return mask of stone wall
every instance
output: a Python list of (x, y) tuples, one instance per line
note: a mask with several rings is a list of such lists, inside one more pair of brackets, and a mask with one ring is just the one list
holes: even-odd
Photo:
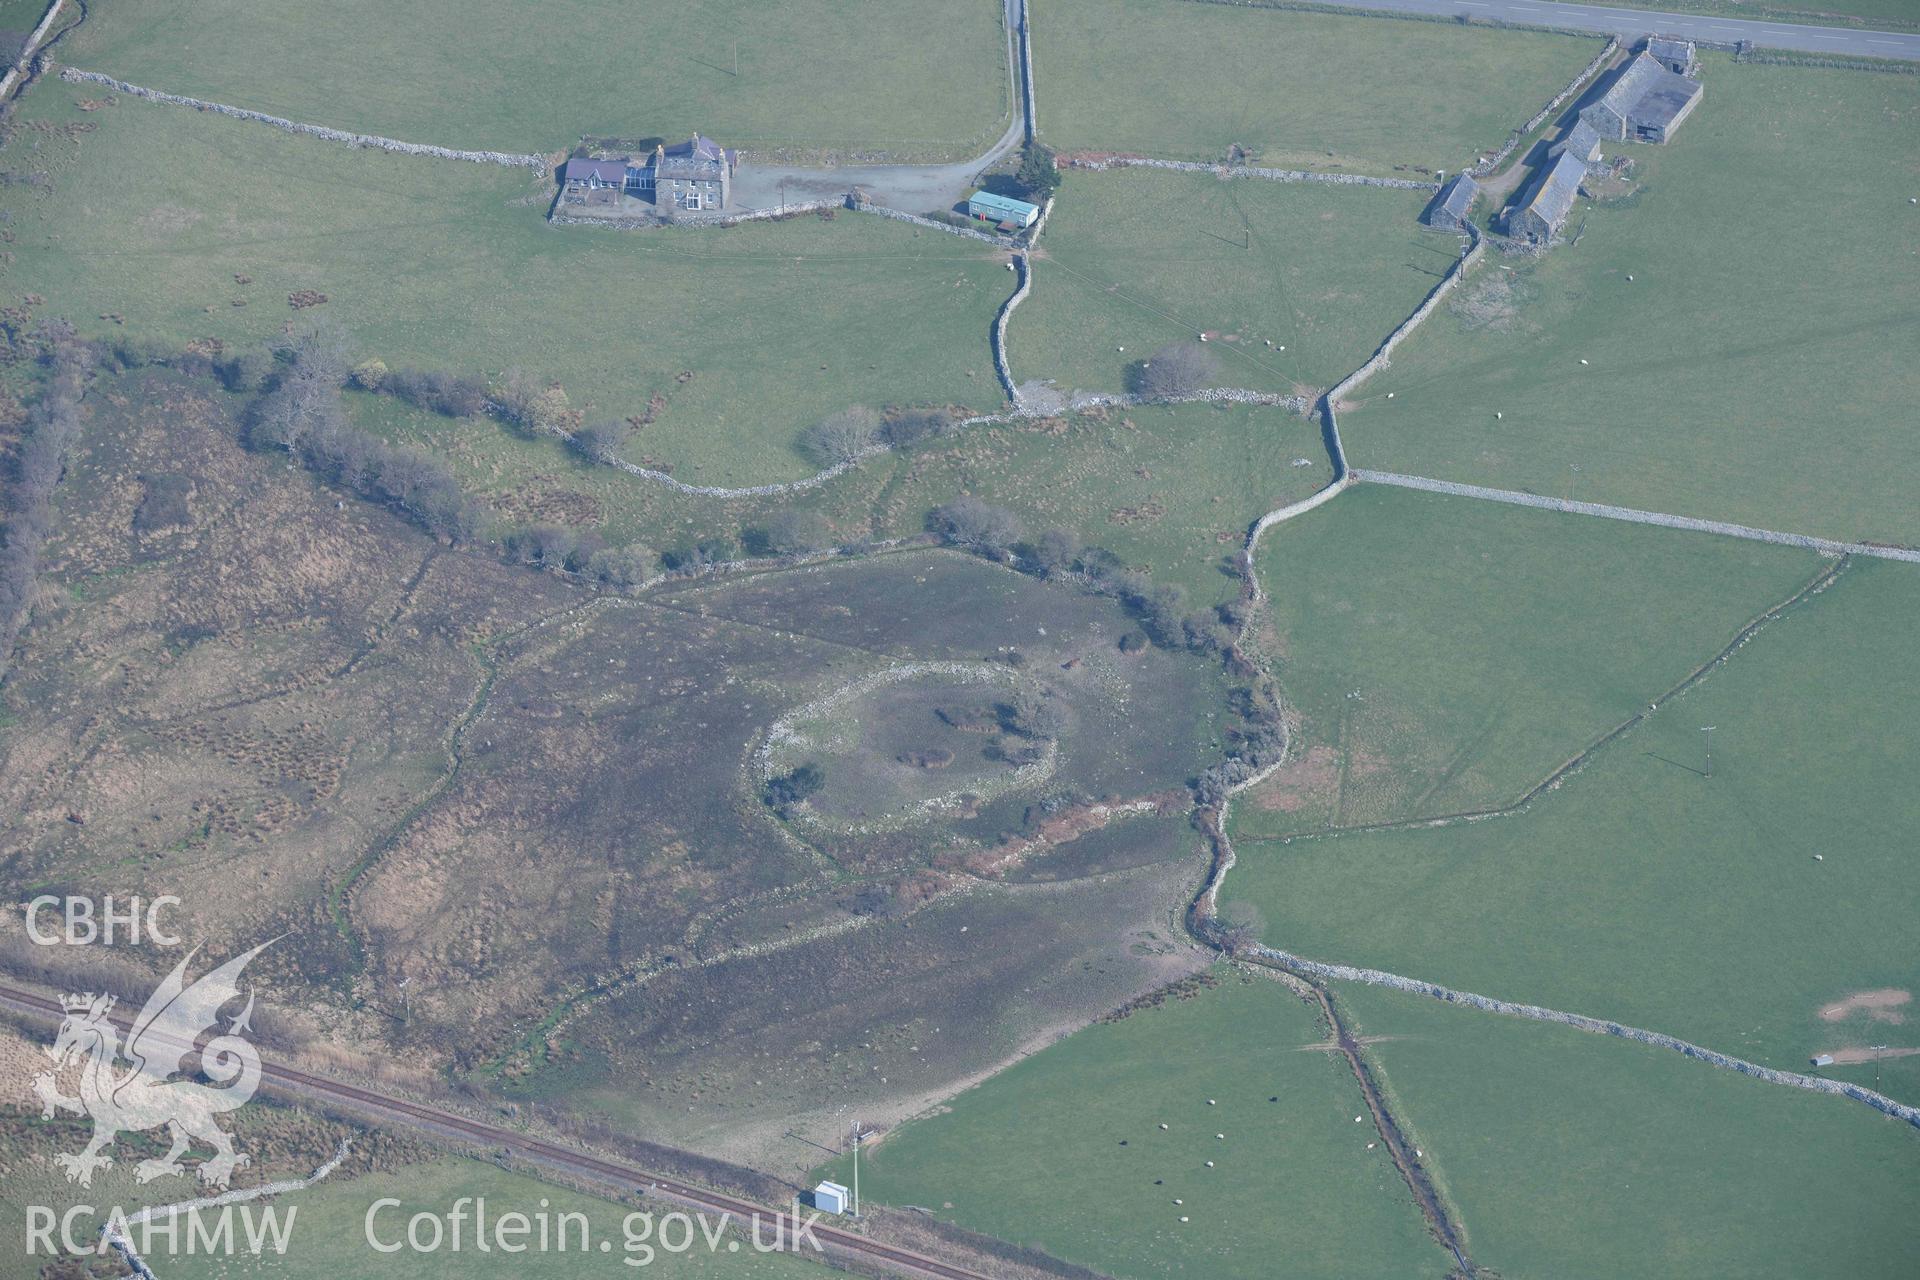
[(1920, 563), (1920, 549), (1873, 543), (1846, 542), (1807, 535), (1761, 529), (1732, 523), (1552, 497), (1394, 473), (1361, 470), (1353, 473), (1357, 480), (1564, 512), (1720, 535), (1808, 549), (1828, 555), (1848, 554)]
[(1061, 166), (1099, 172), (1125, 168), (1149, 168), (1180, 172), (1208, 173), (1223, 179), (1252, 179), (1282, 182), (1296, 182), (1375, 187), (1438, 193), (1440, 183), (1405, 179), (1372, 177), (1364, 175), (1278, 169), (1253, 166), (1214, 164), (1165, 160), (1141, 156), (1117, 155), (1095, 159), (1061, 157)]
[(1920, 1108), (1903, 1104), (1860, 1085), (1766, 1067), (1660, 1033), (1601, 1019), (1454, 990), (1437, 984), (1370, 969), (1312, 961), (1259, 944), (1246, 949), (1250, 954), (1299, 975), (1326, 980), (1358, 981), (1500, 1014), (1561, 1024), (1592, 1033), (1608, 1035), (1678, 1052), (1691, 1059), (1776, 1084), (1846, 1097), (1920, 1128)]
[(0, 102), (12, 92), (29, 66), (55, 20), (65, 5), (65, 0), (53, 0), (37, 25), (27, 37), (14, 64), (0, 80)]
[(551, 224), (567, 226), (592, 226), (627, 231), (665, 228), (671, 226), (727, 226), (756, 221), (777, 220), (809, 213), (853, 207), (847, 197), (791, 203), (779, 209), (707, 214), (680, 214), (672, 221), (657, 217), (599, 217), (560, 212), (558, 205), (548, 219)]
[(354, 146), (403, 154), (524, 168), (544, 171), (552, 166), (549, 158), (542, 155), (463, 150), (405, 142), (377, 136), (357, 134), (324, 126), (297, 122), (255, 111), (140, 87), (99, 73), (68, 67), (61, 72), (62, 79), (72, 83), (97, 83), (125, 95), (180, 106), (262, 124), (289, 132)]
[(850, 203), (850, 207), (858, 211), (870, 213), (900, 221), (977, 240), (1003, 248), (1011, 248), (1015, 241), (1011, 238), (983, 232), (969, 227), (961, 227), (918, 215), (908, 213), (855, 197)]
[(1009, 399), (1016, 409), (1024, 407), (1023, 398), (1012, 373), (1006, 339), (1007, 329), (1013, 312), (1031, 291), (1033, 279), (1030, 255), (1025, 252), (1018, 252), (1013, 260), (1019, 275), (1019, 285), (1002, 306), (996, 317), (992, 335), (992, 347), (997, 375)]

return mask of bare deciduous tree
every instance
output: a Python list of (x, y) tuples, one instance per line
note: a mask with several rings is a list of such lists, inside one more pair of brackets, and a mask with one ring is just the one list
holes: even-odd
[(1219, 374), (1219, 361), (1203, 346), (1194, 342), (1177, 342), (1163, 347), (1131, 369), (1131, 385), (1136, 394), (1150, 400), (1190, 395), (1212, 386)]
[(839, 465), (855, 461), (873, 448), (881, 422), (879, 413), (867, 406), (852, 406), (806, 429), (801, 435), (801, 447), (808, 456), (823, 466)]

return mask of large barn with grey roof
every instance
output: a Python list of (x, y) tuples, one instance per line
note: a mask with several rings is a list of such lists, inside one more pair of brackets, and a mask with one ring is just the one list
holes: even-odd
[(1601, 98), (1581, 110), (1579, 118), (1591, 125), (1604, 139), (1659, 143), (1669, 142), (1672, 134), (1698, 104), (1704, 91), (1699, 81), (1677, 74), (1645, 51), (1640, 53), (1620, 72)]

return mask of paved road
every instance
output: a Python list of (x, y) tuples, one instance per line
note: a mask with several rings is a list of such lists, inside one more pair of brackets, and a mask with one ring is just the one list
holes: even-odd
[(1017, 43), (1024, 0), (1004, 0), (1012, 118), (1004, 134), (981, 156), (953, 164), (845, 166), (832, 168), (748, 165), (742, 168), (734, 184), (734, 204), (744, 210), (775, 209), (785, 204), (840, 197), (859, 185), (888, 207), (918, 214), (951, 207), (978, 185), (978, 177), (1023, 141), (1024, 127)]
[(1920, 34), (1823, 27), (1556, 2), (1552, 0), (1322, 0), (1326, 3), (1362, 9), (1383, 10), (1454, 17), (1459, 15), (1638, 37), (1656, 34), (1722, 44), (1750, 41), (1763, 48), (1920, 61)]
[[(688, 1208), (727, 1215), (736, 1226), (762, 1222), (793, 1251), (807, 1251), (793, 1234), (792, 1220), (780, 1227), (782, 1211), (649, 1172), (623, 1162), (611, 1160), (437, 1109), (262, 1060), (261, 1086), (284, 1095), (337, 1106), (388, 1124), (398, 1123), (443, 1139), (511, 1151), (527, 1160), (621, 1194), (637, 1193)], [(823, 1215), (807, 1231), (830, 1252), (847, 1255), (892, 1274), (935, 1280), (992, 1280), (988, 1275), (839, 1227)], [(60, 1020), (63, 1011), (56, 1002), (35, 992), (0, 984), (0, 1008), (52, 1023)], [(113, 1014), (111, 1019), (124, 1030), (132, 1015)]]

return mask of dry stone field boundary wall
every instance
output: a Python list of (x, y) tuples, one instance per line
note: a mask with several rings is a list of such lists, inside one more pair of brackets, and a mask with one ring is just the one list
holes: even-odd
[(851, 198), (849, 206), (856, 211), (870, 213), (903, 222), (973, 239), (1002, 248), (1010, 247), (1013, 242), (1010, 238), (984, 232), (968, 227), (963, 227), (884, 206), (856, 196)]
[(728, 226), (755, 221), (778, 220), (809, 213), (853, 207), (846, 196), (829, 199), (789, 203), (779, 208), (747, 211), (737, 213), (693, 214), (680, 213), (670, 221), (660, 217), (625, 217), (603, 218), (555, 211), (548, 219), (550, 224), (564, 226), (591, 226), (624, 231), (662, 229), (671, 226)]
[(1030, 293), (1033, 281), (1033, 269), (1030, 255), (1024, 251), (1014, 254), (1013, 262), (1019, 274), (1019, 285), (1002, 306), (995, 320), (992, 337), (992, 344), (996, 373), (1009, 399), (1017, 410), (1024, 406), (1023, 398), (1012, 373), (1006, 339), (1007, 329), (1013, 313), (1018, 306)]
[(1208, 173), (1224, 179), (1248, 179), (1295, 183), (1315, 183), (1438, 192), (1440, 184), (1436, 182), (1248, 166), (1165, 160), (1141, 156), (1109, 156), (1095, 159), (1064, 158), (1060, 161), (1063, 166), (1098, 172), (1128, 168), (1148, 168), (1179, 172)]
[(1502, 164), (1520, 142), (1542, 124), (1569, 99), (1616, 54), (1620, 47), (1618, 37), (1610, 38), (1602, 52), (1557, 95), (1537, 113), (1512, 134), (1506, 143), (1492, 156), (1468, 169), (1466, 173), (1477, 178), (1490, 174)]
[(104, 85), (119, 93), (156, 102), (182, 106), (274, 127), (285, 131), (354, 146), (403, 154), (525, 168), (543, 171), (550, 167), (549, 159), (541, 155), (453, 149), (343, 131), (324, 126), (292, 121), (252, 110), (144, 88), (98, 73), (67, 67), (60, 74), (69, 83), (94, 83)]
[(1611, 519), (1714, 534), (1809, 549), (1828, 555), (1851, 554), (1920, 564), (1920, 549), (1872, 543), (1847, 542), (1800, 534), (1761, 529), (1732, 523), (1545, 496), (1388, 472), (1358, 470), (1352, 473), (1356, 480)]
[(1607, 1020), (1459, 991), (1437, 984), (1371, 969), (1313, 961), (1258, 944), (1245, 950), (1294, 974), (1325, 980), (1358, 981), (1495, 1013), (1570, 1026), (1588, 1032), (1622, 1038), (1673, 1051), (1709, 1065), (1777, 1084), (1849, 1098), (1920, 1128), (1920, 1108), (1903, 1104), (1860, 1085), (1770, 1068), (1666, 1035)]
[(56, 18), (65, 6), (65, 0), (54, 0), (22, 46), (21, 51), (13, 66), (0, 79), (0, 102), (13, 90), (32, 63), (37, 52)]

